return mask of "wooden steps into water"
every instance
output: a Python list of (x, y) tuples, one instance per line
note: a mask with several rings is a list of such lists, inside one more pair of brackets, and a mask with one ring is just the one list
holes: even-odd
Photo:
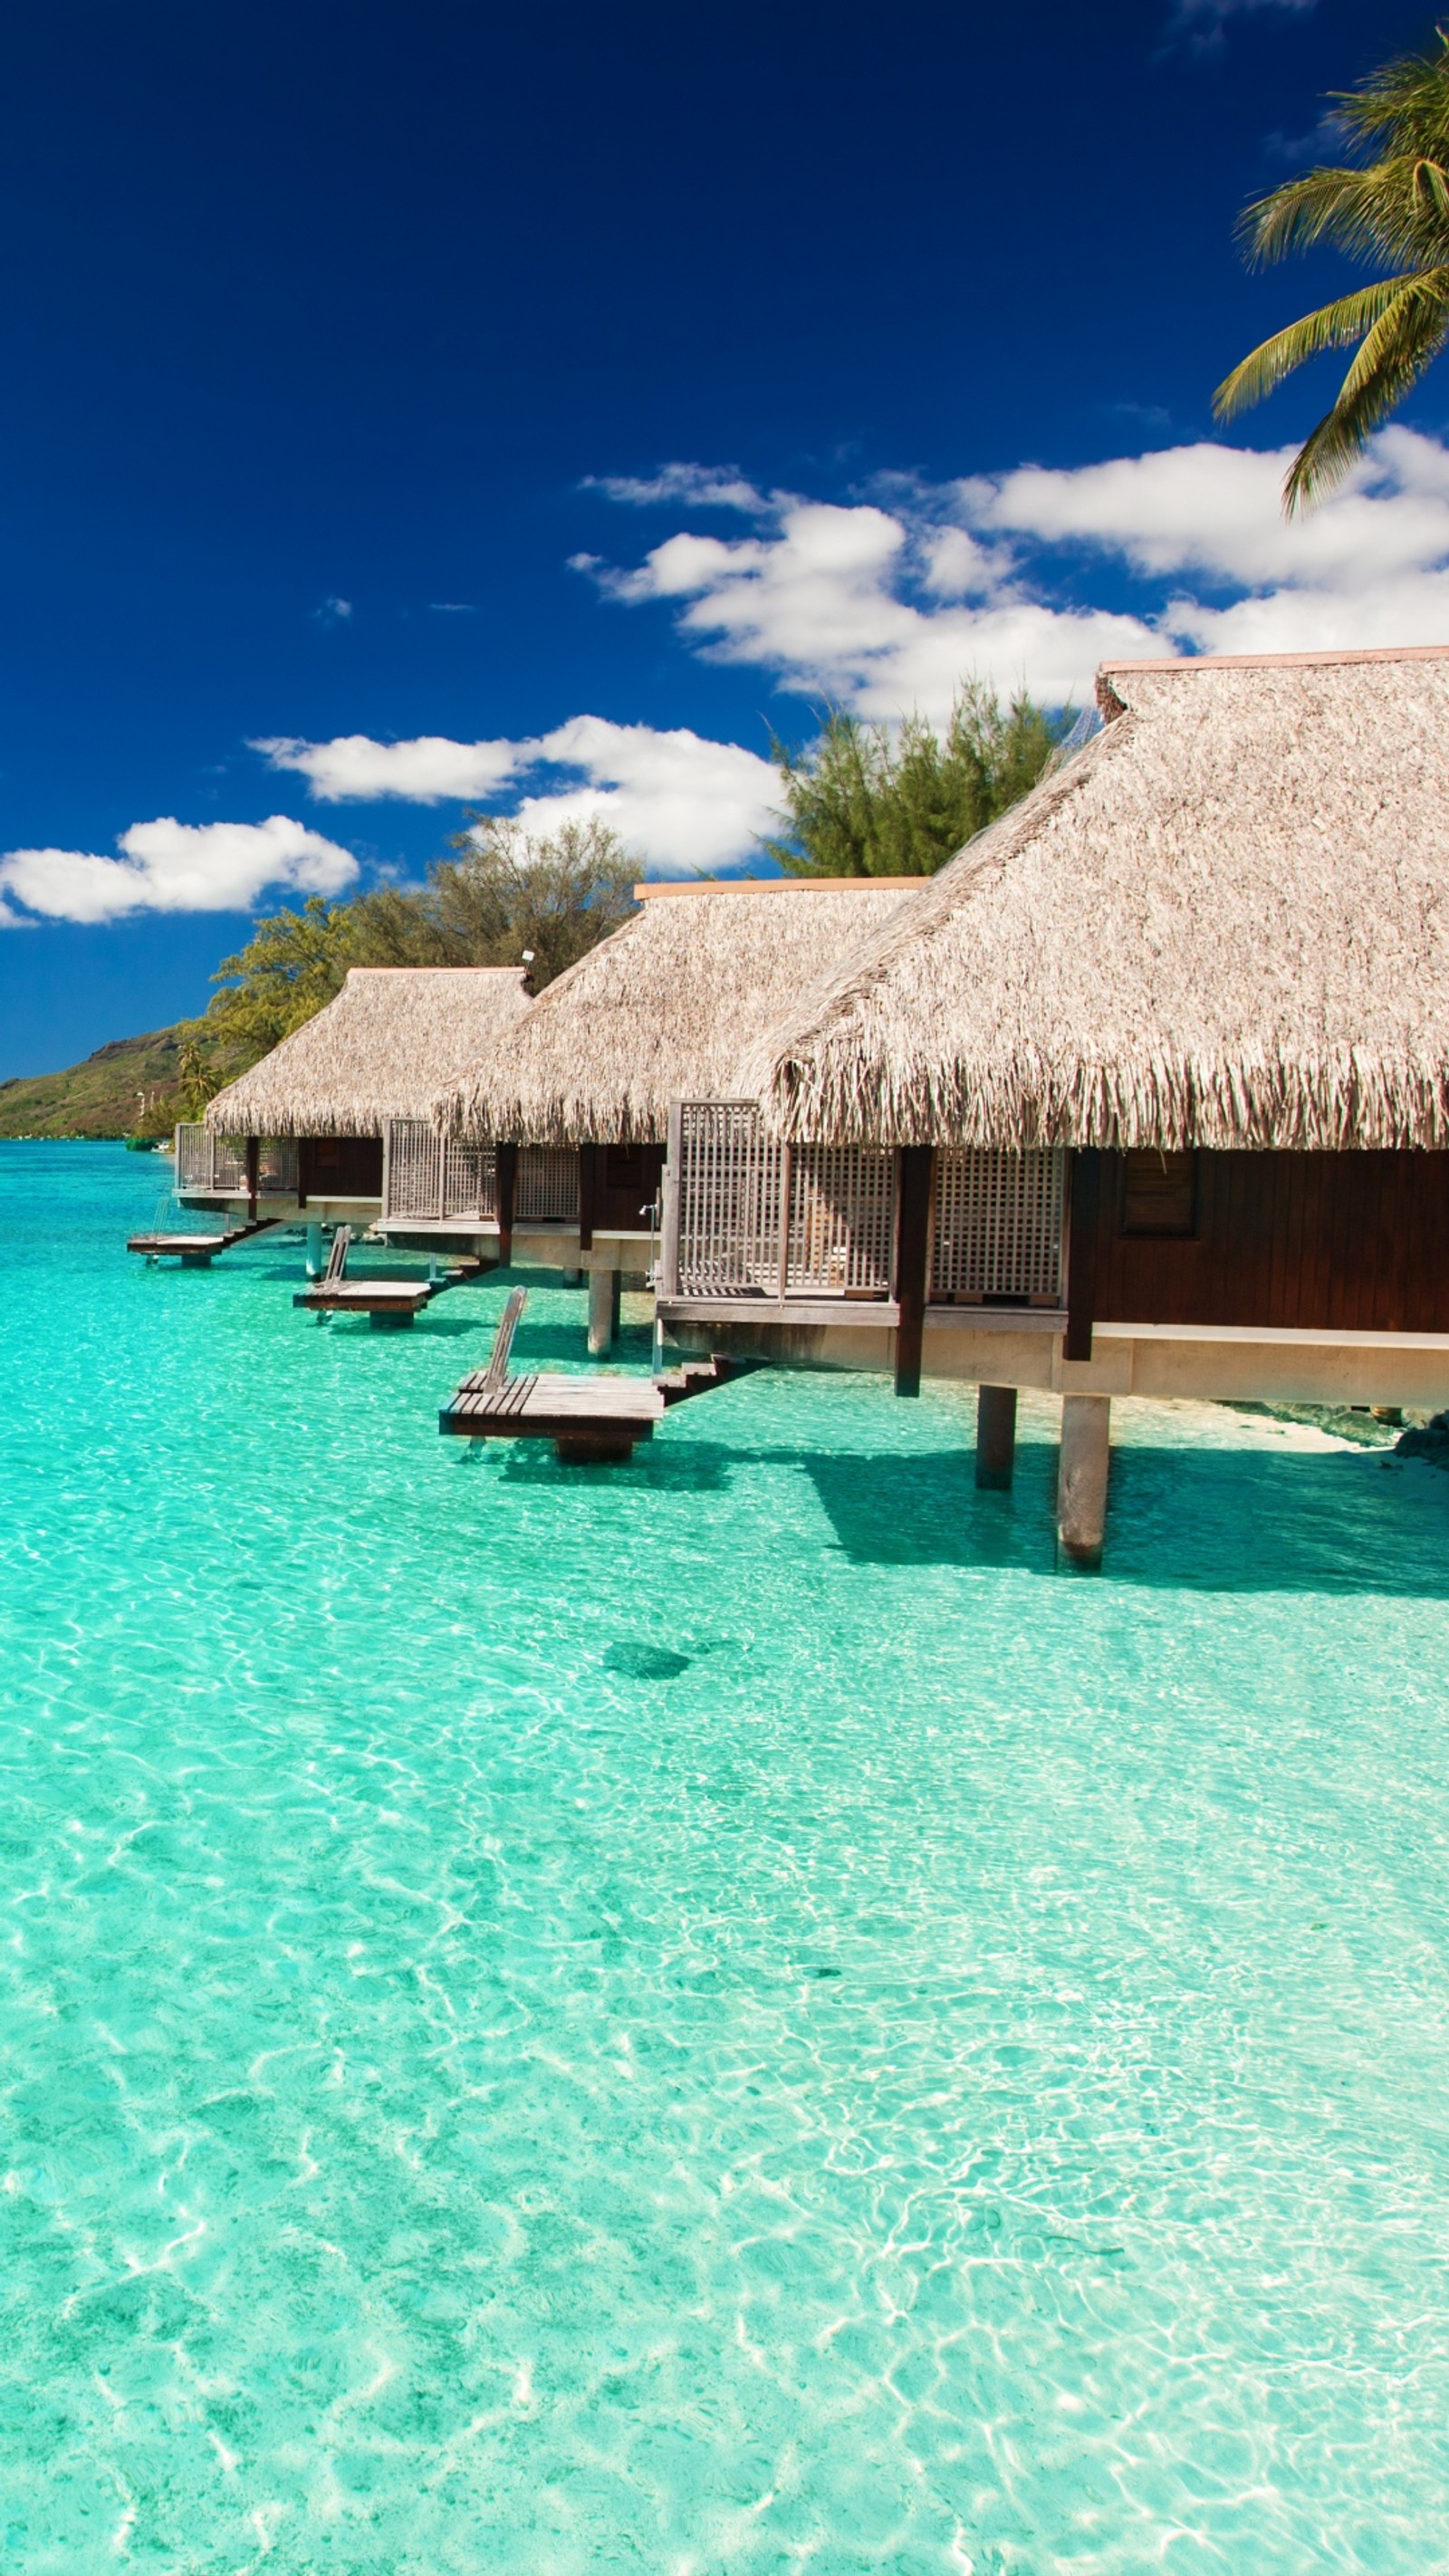
[(551, 1439), (560, 1460), (577, 1463), (619, 1462), (629, 1458), (638, 1442), (652, 1438), (654, 1426), (669, 1407), (718, 1385), (732, 1373), (728, 1357), (692, 1363), (656, 1379), (533, 1373), (499, 1377), (491, 1366), (466, 1377), (439, 1416), (440, 1432), (476, 1439)]

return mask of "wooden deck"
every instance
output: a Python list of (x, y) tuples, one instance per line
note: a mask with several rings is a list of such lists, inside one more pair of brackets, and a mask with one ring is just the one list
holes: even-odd
[(476, 1439), (514, 1438), (551, 1440), (561, 1461), (596, 1464), (626, 1460), (638, 1442), (652, 1438), (655, 1424), (672, 1405), (721, 1384), (732, 1372), (728, 1358), (721, 1357), (685, 1365), (658, 1379), (529, 1373), (500, 1379), (481, 1369), (464, 1380), (439, 1416), (440, 1432)]
[(436, 1296), (479, 1275), (481, 1263), (453, 1266), (441, 1277), (430, 1279), (419, 1276), (365, 1277), (319, 1280), (293, 1297), (293, 1307), (317, 1313), (366, 1314), (374, 1327), (406, 1327)]
[(185, 1267), (207, 1267), (216, 1256), (239, 1244), (272, 1230), (284, 1220), (258, 1219), (241, 1226), (225, 1229), (216, 1233), (188, 1232), (138, 1234), (127, 1239), (127, 1249), (153, 1259), (176, 1256)]

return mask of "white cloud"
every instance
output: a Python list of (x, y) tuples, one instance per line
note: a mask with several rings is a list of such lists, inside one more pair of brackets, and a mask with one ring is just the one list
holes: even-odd
[(780, 782), (770, 762), (737, 745), (706, 739), (689, 730), (659, 731), (643, 725), (621, 725), (588, 715), (577, 717), (542, 739), (536, 749), (544, 763), (583, 773), (583, 784), (531, 794), (519, 805), (519, 818), (527, 828), (551, 832), (563, 821), (597, 815), (616, 829), (656, 876), (734, 868), (753, 855), (759, 835), (772, 829)]
[[(1047, 704), (1088, 703), (1096, 664), (1117, 656), (1449, 640), (1449, 449), (1430, 437), (1397, 426), (1382, 433), (1343, 488), (1308, 518), (1285, 522), (1279, 496), (1290, 453), (1200, 442), (1063, 470), (1029, 466), (926, 488), (901, 475), (878, 483), (876, 497), (845, 504), (780, 493), (764, 499), (722, 470), (669, 466), (649, 490), (687, 512), (729, 490), (748, 496), (753, 525), (726, 537), (679, 525), (635, 565), (590, 568), (604, 594), (624, 605), (663, 604), (701, 658), (761, 668), (787, 689), (889, 720), (915, 707), (939, 720), (964, 677), (979, 676), (1005, 693), (1024, 684)], [(318, 799), (509, 800), (530, 829), (596, 813), (613, 824), (655, 874), (749, 866), (771, 821), (779, 785), (768, 761), (734, 744), (583, 715), (538, 738), (461, 743), (437, 736), (387, 745), (360, 734), (319, 743), (288, 739), (259, 745), (274, 767), (304, 776)]]
[(616, 502), (643, 507), (680, 503), (695, 506), (742, 511), (752, 514), (767, 506), (763, 495), (734, 468), (711, 468), (677, 461), (660, 467), (651, 477), (606, 476), (585, 478), (583, 489), (597, 489)]
[[(605, 594), (624, 603), (669, 602), (682, 634), (704, 658), (763, 666), (785, 685), (887, 720), (914, 706), (939, 718), (963, 676), (979, 675), (1005, 691), (1024, 683), (1046, 702), (1083, 701), (1099, 659), (1197, 649), (1224, 651), (1449, 640), (1449, 451), (1420, 432), (1387, 429), (1341, 491), (1305, 518), (1285, 521), (1279, 497), (1291, 450), (1265, 452), (1203, 442), (1070, 469), (1023, 468), (931, 489), (893, 481), (889, 501), (841, 505), (779, 495), (760, 508), (754, 533), (729, 539), (679, 529), (632, 567), (594, 569)], [(1105, 586), (1120, 594), (1113, 606), (1091, 604)]]
[(664, 731), (581, 714), (541, 738), (466, 744), (434, 737), (389, 745), (355, 735), (322, 744), (285, 739), (256, 745), (275, 766), (305, 775), (319, 800), (335, 801), (398, 797), (425, 803), (490, 795), (503, 786), (528, 787), (516, 812), (528, 829), (548, 832), (564, 821), (597, 815), (611, 824), (653, 873), (668, 875), (736, 866), (751, 855), (760, 832), (768, 830), (778, 781), (769, 762), (737, 745), (709, 740), (687, 729)]
[(215, 823), (189, 827), (168, 816), (130, 827), (119, 839), (120, 858), (54, 848), (18, 850), (0, 856), (0, 920), (14, 926), (18, 918), (5, 902), (11, 898), (33, 916), (93, 925), (144, 912), (246, 911), (267, 886), (285, 887), (308, 894), (336, 895), (355, 879), (359, 865), (351, 853), (292, 819), (277, 815), (259, 824)]
[[(977, 543), (969, 529), (944, 523), (942, 497), (931, 495), (895, 510), (790, 499), (778, 507), (771, 532), (734, 541), (680, 532), (660, 543), (637, 568), (600, 576), (608, 595), (627, 602), (677, 601), (679, 630), (709, 659), (766, 666), (788, 686), (888, 719), (917, 706), (936, 715), (946, 710), (963, 676), (978, 671), (1012, 688), (1024, 679), (1053, 703), (1081, 695), (1101, 657), (1165, 650), (1142, 618), (1103, 610), (1061, 610), (1034, 599), (1018, 578), (1014, 554)], [(969, 588), (985, 594), (970, 604), (941, 604), (941, 593)]]
[(250, 746), (264, 754), (273, 769), (303, 775), (318, 801), (333, 802), (396, 798), (423, 803), (470, 799), (491, 794), (510, 780), (519, 764), (521, 747), (506, 740), (462, 743), (443, 737), (426, 737), (386, 744), (360, 734), (318, 743), (287, 737), (258, 740)]

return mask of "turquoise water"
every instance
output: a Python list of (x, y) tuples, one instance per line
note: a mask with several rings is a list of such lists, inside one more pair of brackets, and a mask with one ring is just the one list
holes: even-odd
[[(484, 1351), (502, 1287), (458, 1291), (404, 1336), (292, 1313), (299, 1249), (263, 1243), (195, 1275), (128, 1260), (121, 1238), (152, 1214), (161, 1166), (110, 1148), (0, 1146), (0, 2031), (0, 2568), (311, 2571), (997, 2576), (1426, 2571), (1449, 2564), (1449, 1748), (1449, 1479), (1220, 1412), (1121, 1407), (1107, 1574), (1094, 1581), (1053, 1567), (1050, 1413), (1032, 1411), (1013, 1498), (975, 1496), (965, 1392), (899, 1405), (875, 1381), (758, 1375), (682, 1409), (625, 1471), (440, 1441), (435, 1406)], [(519, 1359), (582, 1362), (582, 1296), (544, 1287), (524, 1318)]]

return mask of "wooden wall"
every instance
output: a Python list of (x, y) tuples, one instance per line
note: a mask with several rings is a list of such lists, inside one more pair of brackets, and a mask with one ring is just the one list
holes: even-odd
[(381, 1197), (383, 1144), (379, 1137), (321, 1137), (299, 1139), (299, 1193), (304, 1202), (308, 1198)]
[(586, 1145), (580, 1147), (580, 1182), (583, 1249), (592, 1242), (593, 1233), (640, 1233), (648, 1230), (648, 1220), (641, 1211), (660, 1200), (665, 1152), (664, 1145)]
[[(1083, 1302), (1096, 1321), (1186, 1323), (1392, 1331), (1449, 1331), (1449, 1153), (1348, 1152), (1344, 1153), (1203, 1152), (1196, 1157), (1195, 1219), (1189, 1236), (1135, 1236), (1124, 1233), (1126, 1161), (1122, 1155), (1079, 1156), (1074, 1176), (1070, 1303), (1075, 1314)], [(1089, 1163), (1097, 1164), (1095, 1222), (1091, 1222)]]

